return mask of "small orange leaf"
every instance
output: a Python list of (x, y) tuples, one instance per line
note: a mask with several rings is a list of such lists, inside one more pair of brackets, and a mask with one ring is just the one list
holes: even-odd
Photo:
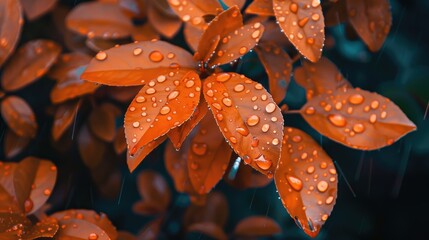
[(380, 95), (359, 89), (340, 89), (330, 94), (326, 94), (320, 95), (312, 99), (301, 109), (301, 114), (307, 122), (321, 134), (333, 140), (350, 147), (363, 150), (372, 150), (381, 148), (392, 144), (406, 134), (416, 129), (415, 124), (409, 120), (399, 107), (395, 105), (392, 101)]
[(7, 124), (18, 136), (30, 138), (34, 138), (36, 135), (38, 127), (34, 114), (30, 106), (22, 99), (18, 97), (14, 96), (10, 96), (6, 98), (1, 102), (1, 113), (3, 118)]
[[(168, 131), (168, 136), (170, 140), (173, 144), (176, 149), (180, 149), (182, 144), (195, 126), (203, 119), (206, 114), (208, 110), (208, 108), (207, 104), (204, 99), (200, 99), (200, 101), (197, 107), (189, 120), (188, 119), (185, 123), (178, 127), (173, 129), (169, 132)], [(203, 97), (201, 94), (201, 98)]]
[(346, 4), (348, 16), (349, 21), (359, 35), (369, 48), (372, 52), (378, 51), (382, 46), (390, 30), (392, 23), (392, 18), (390, 9), (390, 5), (388, 0), (346, 0)]
[(304, 88), (306, 89), (307, 100), (309, 100), (316, 96), (326, 93), (330, 94), (334, 91), (340, 88), (352, 88), (351, 84), (346, 80), (336, 66), (328, 59), (323, 57), (316, 63), (312, 63), (307, 61), (303, 61), (303, 66), (295, 68), (294, 77), (295, 81)]
[(25, 137), (21, 137), (17, 135), (12, 131), (7, 129), (6, 134), (4, 141), (4, 151), (6, 158), (12, 158), (16, 156), (22, 152), (29, 144), (31, 139)]
[(191, 117), (197, 106), (200, 100), (201, 82), (197, 73), (191, 71), (183, 75), (171, 76), (160, 75), (156, 80), (152, 80), (142, 88), (130, 105), (125, 115), (124, 125), (127, 142), (128, 147), (131, 155), (135, 154), (138, 150), (150, 142), (162, 136), (172, 129), (181, 125)]
[(133, 172), (137, 167), (144, 159), (144, 158), (167, 139), (167, 135), (165, 135), (160, 137), (155, 140), (150, 142), (143, 147), (139, 150), (133, 155), (127, 154), (127, 164), (130, 171), (131, 172)]
[(145, 171), (140, 173), (137, 178), (137, 182), (138, 190), (143, 200), (137, 203), (147, 203), (152, 204), (154, 209), (159, 210), (154, 213), (162, 213), (166, 211), (169, 204), (171, 200), (171, 194), (170, 189), (168, 184), (163, 177), (163, 176), (158, 173), (151, 171)]
[(277, 234), (281, 233), (281, 228), (277, 222), (272, 219), (268, 217), (262, 216), (252, 216), (244, 219), (239, 222), (236, 226), (234, 230), (234, 235), (245, 237), (268, 237)]
[(64, 133), (71, 125), (74, 121), (79, 109), (81, 101), (71, 101), (73, 102), (68, 102), (61, 105), (56, 109), (54, 117), (54, 122), (52, 128), (52, 136), (54, 140), (58, 141)]
[(178, 152), (185, 152), (182, 154), (187, 156), (187, 160), (188, 172), (194, 189), (200, 194), (209, 193), (212, 189), (222, 178), (228, 165), (232, 151), (217, 128), (216, 122), (211, 114), (207, 114), (201, 121), (186, 140), (184, 144), (185, 146)]
[(95, 136), (102, 140), (106, 142), (110, 142), (114, 140), (116, 133), (116, 117), (122, 112), (119, 108), (112, 104), (108, 103), (105, 103), (100, 106), (96, 107), (91, 113), (88, 120), (88, 125), (90, 129)]
[[(213, 43), (213, 39), (215, 39), (218, 35), (222, 41), (224, 37), (226, 37), (232, 33), (236, 30), (243, 26), (243, 18), (238, 8), (235, 6), (224, 11), (217, 16), (211, 21), (201, 37), (196, 54), (196, 59), (200, 60), (204, 59), (208, 59), (213, 54), (213, 50), (217, 47), (212, 47)], [(227, 37), (225, 41), (229, 40)]]
[(188, 233), (189, 232), (196, 232), (209, 236), (214, 239), (221, 240), (227, 240), (228, 238), (226, 234), (222, 228), (214, 223), (210, 222), (202, 222), (200, 223), (195, 223), (187, 228)]
[(178, 18), (176, 16), (172, 17), (168, 17), (159, 12), (156, 8), (149, 5), (147, 12), (147, 14), (148, 20), (151, 24), (156, 30), (158, 32), (165, 37), (170, 39), (174, 37), (178, 32), (180, 29), (182, 25), (182, 21)]
[(183, 35), (184, 33), (185, 40), (188, 45), (194, 52), (197, 51), (199, 42), (200, 42), (201, 37), (204, 32), (204, 31), (198, 28), (194, 27), (191, 24), (187, 23), (184, 26)]
[(223, 8), (217, 0), (167, 0), (170, 6), (177, 15), (181, 18), (183, 22), (188, 22), (195, 27), (202, 29), (206, 27), (207, 23), (205, 22), (203, 17), (207, 15), (216, 15), (218, 10)]
[(133, 28), (131, 20), (117, 4), (98, 2), (88, 2), (86, 3), (82, 3), (76, 6), (68, 15), (66, 19), (66, 24), (69, 29), (81, 35), (89, 36), (89, 38), (96, 37), (108, 39), (113, 39), (124, 38), (130, 36)]
[(226, 197), (220, 192), (211, 192), (207, 197), (206, 203), (203, 205), (190, 205), (186, 210), (184, 218), (184, 225), (186, 228), (196, 223), (208, 222), (213, 223), (222, 228), (224, 227), (228, 219), (228, 203)]
[(262, 16), (274, 16), (273, 5), (273, 0), (255, 0), (245, 9), (246, 14), (254, 14)]
[(22, 10), (21, 6), (20, 1), (14, 0), (4, 0), (0, 2), (0, 14), (2, 17), (2, 21), (0, 21), (0, 67), (5, 62), (14, 50), (19, 39), (23, 22)]
[(91, 60), (90, 56), (84, 53), (78, 52), (72, 52), (74, 53), (69, 53), (63, 54), (59, 57), (57, 62), (56, 63), (50, 70), (48, 74), (49, 77), (52, 78), (58, 82), (66, 81), (69, 77), (70, 72), (71, 72), (82, 66), (86, 66)]
[(99, 52), (91, 62), (81, 77), (82, 79), (107, 85), (120, 86), (130, 86), (143, 85), (163, 75), (174, 75), (178, 72), (186, 72), (196, 67), (192, 57), (187, 51), (163, 41), (147, 41), (143, 42), (133, 43), (113, 48), (103, 52)]
[(45, 74), (56, 61), (61, 51), (61, 47), (54, 42), (47, 40), (34, 40), (27, 43), (19, 49), (15, 55), (13, 56), (5, 67), (2, 78), (2, 88), (8, 91), (14, 91), (22, 88), (37, 80)]
[(38, 1), (30, 0), (19, 0), (21, 3), (24, 10), (26, 16), (28, 20), (32, 21), (41, 16), (52, 10), (55, 6), (57, 2), (57, 0), (36, 0)]
[(307, 234), (312, 237), (317, 236), (322, 226), (325, 222), (330, 214), (336, 201), (338, 177), (335, 167), (331, 159), (319, 145), (308, 135), (301, 130), (288, 127), (285, 127), (282, 153), (282, 157), (275, 174), (275, 179), (276, 187), (281, 198), (282, 203), (296, 223)]
[(281, 144), (281, 140), (283, 137), (283, 117), (280, 110), (273, 100), (270, 94), (266, 91), (262, 85), (247, 78), (243, 75), (239, 75), (234, 73), (221, 73), (214, 74), (205, 80), (203, 93), (216, 120), (220, 130), (236, 153), (247, 163), (257, 170), (269, 176), (273, 174), (280, 156)]
[(297, 49), (300, 53), (313, 62), (317, 62), (321, 56), (325, 38), (324, 23), (324, 18), (319, 0), (300, 0), (298, 3), (291, 0), (273, 0), (273, 5), (276, 18), (280, 26), (290, 41)]
[(228, 6), (229, 7), (231, 7), (235, 5), (239, 7), (238, 8), (242, 9), (244, 6), (246, 2), (246, 0), (222, 0), (224, 4)]
[(269, 86), (270, 92), (275, 102), (279, 104), (285, 98), (290, 79), (292, 68), (292, 61), (287, 53), (280, 47), (276, 44), (272, 42), (268, 43), (262, 42), (255, 50), (267, 73), (269, 80)]
[(13, 183), (17, 201), (23, 212), (29, 215), (38, 210), (47, 200), (51, 194), (56, 182), (57, 172), (57, 168), (52, 162), (34, 157), (27, 157), (19, 163), (14, 173)]
[(106, 143), (101, 140), (97, 138), (90, 132), (89, 128), (86, 124), (81, 127), (79, 132), (78, 139), (78, 148), (81, 158), (85, 165), (91, 169), (95, 169), (103, 161), (105, 152), (107, 151)]

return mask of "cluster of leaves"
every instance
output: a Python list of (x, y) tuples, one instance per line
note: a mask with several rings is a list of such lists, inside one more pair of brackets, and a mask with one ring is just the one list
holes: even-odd
[[(209, 211), (204, 206), (214, 197), (210, 192), (229, 170), (237, 174), (231, 184), (243, 188), (264, 186), (274, 179), (282, 203), (296, 223), (307, 234), (315, 238), (330, 215), (336, 200), (338, 176), (332, 160), (306, 132), (285, 125), (284, 114), (299, 113), (305, 121), (321, 134), (343, 145), (360, 150), (372, 150), (389, 146), (416, 127), (392, 101), (378, 94), (353, 87), (330, 60), (321, 56), (325, 41), (325, 27), (345, 23), (350, 25), (372, 52), (379, 50), (390, 30), (392, 20), (388, 0), (333, 0), (321, 2), (317, 0), (255, 0), (248, 3), (244, 0), (103, 0), (80, 3), (71, 10), (61, 6), (55, 7), (55, 0), (37, 1), (0, 1), (0, 11), (3, 15), (0, 24), (0, 65), (4, 64), (1, 82), (1, 114), (8, 127), (4, 148), (7, 159), (15, 157), (36, 137), (38, 128), (35, 115), (24, 99), (12, 94), (46, 76), (56, 81), (49, 97), (53, 105), (46, 111), (54, 116), (52, 135), (54, 148), (64, 152), (70, 151), (78, 110), (85, 112), (77, 139), (80, 156), (91, 172), (94, 181), (107, 196), (119, 190), (120, 174), (116, 163), (104, 164), (105, 158), (126, 156), (129, 170), (133, 172), (149, 153), (167, 140), (164, 157), (166, 169), (173, 179), (176, 190), (190, 195), (196, 211)], [(161, 175), (145, 171), (139, 176), (138, 185), (144, 201), (134, 204), (135, 213), (159, 215), (151, 226), (161, 226), (172, 195)], [(23, 23), (23, 11), (30, 22), (51, 10), (61, 37), (60, 43), (42, 39), (29, 41), (15, 51)], [(271, 219), (256, 217), (239, 223), (233, 235), (263, 236), (278, 233), (280, 228)], [(25, 233), (39, 230), (24, 216), (35, 213), (25, 209), (31, 189), (22, 196), (15, 196), (15, 191), (3, 182), (5, 199), (15, 199), (18, 208), (7, 207), (10, 214), (18, 216)], [(208, 213), (201, 215), (208, 219), (190, 219), (185, 225), (189, 232), (197, 231), (222, 239), (227, 237), (223, 230), (225, 220), (217, 220)], [(268, 91), (261, 79), (251, 79), (240, 73), (241, 59), (254, 49), (268, 76)], [(306, 90), (307, 102), (299, 111), (289, 111), (285, 101), (292, 73), (296, 82)], [(53, 237), (61, 225), (62, 218), (81, 220), (77, 215), (89, 216), (86, 211), (55, 213), (49, 221), (37, 214), (41, 226), (52, 225), (49, 237)], [(97, 236), (117, 237), (110, 226), (101, 225), (95, 216), (83, 218), (97, 226)], [(177, 45), (172, 39), (182, 31), (185, 39), (193, 54)], [(238, 158), (246, 164), (239, 168), (230, 160)], [(143, 231), (140, 235), (149, 234), (156, 238), (157, 228), (153, 231)], [(125, 115), (123, 128), (116, 123)], [(80, 233), (86, 236), (93, 232), (85, 229)], [(11, 225), (1, 229), (6, 232), (15, 227)], [(62, 54), (63, 47), (69, 51)]]

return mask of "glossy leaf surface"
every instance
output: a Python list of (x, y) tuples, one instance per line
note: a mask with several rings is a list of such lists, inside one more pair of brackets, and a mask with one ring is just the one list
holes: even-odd
[(250, 5), (246, 8), (245, 12), (248, 14), (254, 14), (262, 16), (274, 16), (273, 5), (273, 0), (253, 0)]
[(7, 124), (18, 136), (30, 138), (34, 138), (36, 135), (38, 127), (35, 117), (34, 113), (29, 105), (21, 98), (14, 96), (9, 96), (1, 102), (1, 113), (3, 118)]
[(52, 129), (52, 136), (54, 140), (58, 141), (60, 138), (65, 132), (72, 124), (74, 122), (80, 106), (81, 101), (71, 101), (73, 102), (68, 102), (61, 105), (56, 109), (54, 117), (54, 121)]
[(218, 10), (223, 8), (217, 0), (167, 0), (169, 4), (175, 13), (181, 18), (183, 22), (188, 22), (194, 26), (198, 28), (204, 29), (207, 24), (203, 17), (207, 15), (216, 15)]
[(0, 67), (6, 61), (14, 50), (20, 36), (21, 30), (23, 23), (22, 9), (20, 1), (14, 0), (4, 0), (0, 2), (0, 56)]
[(21, 3), (23, 7), (27, 19), (31, 21), (43, 15), (52, 10), (55, 6), (57, 2), (57, 0), (36, 0), (38, 1), (30, 0), (19, 0)]

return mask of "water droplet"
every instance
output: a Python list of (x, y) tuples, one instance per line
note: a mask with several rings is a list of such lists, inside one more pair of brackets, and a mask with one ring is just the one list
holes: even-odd
[(232, 100), (229, 98), (224, 98), (223, 97), (222, 102), (225, 106), (230, 107), (232, 106)]
[(377, 109), (379, 106), (379, 102), (377, 101), (372, 101), (370, 106), (371, 106), (372, 109)]
[(309, 107), (307, 108), (306, 108), (305, 112), (307, 115), (311, 115), (315, 113), (315, 111), (316, 111), (314, 107)]
[(313, 19), (311, 20), (318, 21), (320, 19), (320, 15), (316, 13), (314, 14), (313, 14), (311, 18)]
[(329, 120), (334, 126), (339, 127), (344, 127), (347, 123), (346, 119), (341, 115), (337, 114), (330, 114), (328, 117)]
[(327, 182), (325, 181), (320, 181), (317, 185), (317, 187), (318, 191), (323, 192), (325, 192), (328, 188), (329, 186)]
[(351, 96), (350, 95), (349, 99), (348, 99), (351, 104), (357, 105), (361, 104), (364, 100), (364, 97), (360, 94), (355, 94)]
[(91, 233), (90, 235), (89, 233), (88, 240), (97, 240), (98, 239), (98, 235), (95, 233)]
[(272, 161), (265, 159), (266, 158), (262, 155), (260, 156), (253, 161), (256, 161), (256, 165), (263, 170), (268, 170), (272, 165)]
[(323, 214), (321, 219), (324, 221), (326, 221), (328, 219), (328, 215), (326, 214), (324, 214), (324, 216)]
[(270, 104), (267, 104), (265, 109), (267, 113), (273, 113), (275, 111), (276, 107), (277, 106), (273, 103), (268, 103)]
[(248, 48), (246, 47), (242, 47), (239, 49), (239, 53), (242, 55), (244, 55), (248, 50)]
[(148, 88), (145, 92), (146, 94), (151, 95), (155, 93), (157, 91), (153, 88)]
[(135, 48), (133, 51), (133, 55), (136, 56), (140, 55), (143, 51), (141, 48)]
[(292, 137), (292, 141), (298, 143), (302, 141), (302, 137), (298, 135), (296, 135)]
[(377, 116), (374, 114), (373, 113), (370, 117), (370, 120), (369, 118), (370, 123), (375, 123), (377, 119)]
[(251, 146), (255, 148), (256, 147), (259, 145), (259, 139), (255, 138), (253, 138), (251, 144)]
[(315, 167), (313, 166), (309, 166), (307, 169), (307, 173), (311, 174), (314, 173), (315, 169)]
[(134, 128), (138, 128), (140, 125), (140, 124), (137, 120), (136, 122), (132, 122), (134, 123), (132, 124)]
[(100, 61), (103, 61), (107, 59), (107, 53), (106, 53), (102, 51), (101, 51), (99, 52), (98, 52), (95, 58)]
[(230, 137), (229, 139), (231, 143), (236, 144), (237, 143), (237, 139), (234, 137)]
[(242, 92), (244, 89), (245, 88), (243, 84), (238, 84), (234, 87), (234, 91), (237, 92)]
[(287, 174), (286, 177), (288, 184), (296, 191), (301, 191), (303, 187), (303, 183), (302, 183), (301, 179), (300, 179), (297, 177)]
[(206, 154), (207, 150), (207, 144), (203, 143), (194, 143), (192, 146), (192, 151), (197, 155), (202, 156)]
[(228, 81), (231, 77), (231, 75), (227, 73), (220, 73), (222, 74), (218, 74), (216, 77), (216, 80), (219, 82), (223, 82)]
[(32, 211), (34, 206), (34, 205), (33, 201), (29, 198), (30, 199), (25, 200), (24, 205), (24, 209), (25, 213), (28, 213)]
[(290, 11), (293, 13), (297, 13), (298, 11), (298, 5), (295, 3), (291, 3), (290, 6)]
[(165, 106), (161, 108), (160, 113), (160, 114), (165, 115), (169, 113), (171, 109), (169, 108), (171, 107)]
[(249, 126), (254, 126), (258, 124), (260, 120), (258, 116), (254, 115), (250, 116), (247, 120), (248, 121), (246, 121)]
[(178, 94), (179, 96), (179, 91), (174, 91), (170, 93), (167, 98), (169, 99), (167, 100), (172, 100), (176, 98), (177, 98)]
[(309, 19), (308, 17), (305, 17), (303, 18), (298, 21), (298, 25), (302, 28), (303, 27), (308, 23)]
[(325, 203), (329, 205), (330, 204), (333, 202), (334, 198), (333, 196), (329, 196), (326, 200)]
[(49, 196), (51, 194), (51, 190), (49, 189), (45, 189), (43, 192), (43, 193), (45, 196)]
[(365, 126), (363, 124), (359, 123), (355, 124), (353, 127), (353, 131), (357, 133), (361, 133), (364, 132), (365, 128)]
[(249, 134), (249, 130), (248, 129), (244, 127), (245, 128), (238, 127), (240, 128), (237, 128), (234, 130), (243, 136), (247, 136)]
[(154, 62), (159, 62), (163, 60), (164, 58), (163, 54), (161, 52), (157, 51), (152, 51), (149, 55), (149, 59)]

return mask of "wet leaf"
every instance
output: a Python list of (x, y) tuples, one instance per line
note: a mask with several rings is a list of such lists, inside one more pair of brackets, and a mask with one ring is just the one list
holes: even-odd
[(91, 57), (87, 54), (79, 52), (72, 52), (74, 53), (69, 53), (63, 54), (59, 57), (57, 62), (56, 63), (50, 70), (48, 74), (49, 77), (52, 78), (58, 82), (60, 82), (64, 81), (68, 79), (70, 74), (74, 76), (75, 76), (72, 72), (79, 68), (80, 67), (85, 66), (91, 61)]
[(110, 142), (114, 140), (116, 133), (116, 118), (121, 112), (119, 108), (112, 104), (108, 103), (103, 104), (94, 108), (89, 117), (88, 121), (88, 125), (90, 129), (95, 136), (102, 140), (106, 142)]
[(234, 73), (221, 73), (214, 74), (205, 80), (203, 93), (216, 120), (220, 130), (236, 153), (247, 163), (257, 170), (269, 176), (273, 174), (280, 156), (281, 144), (281, 140), (283, 137), (283, 118), (280, 110), (273, 100), (270, 94), (264, 89), (262, 85), (247, 78), (243, 75), (239, 75)]
[(325, 38), (324, 25), (324, 18), (319, 0), (301, 0), (297, 2), (290, 0), (273, 0), (273, 5), (276, 18), (280, 26), (290, 41), (297, 49), (300, 53), (313, 62), (317, 62), (321, 56), (323, 46)]
[(23, 212), (28, 215), (33, 213), (39, 209), (47, 200), (51, 194), (56, 182), (57, 172), (56, 166), (50, 161), (33, 157), (27, 157), (19, 163), (15, 171), (13, 181), (17, 201)]
[(58, 141), (68, 128), (73, 124), (76, 119), (80, 105), (81, 101), (70, 101), (72, 102), (67, 102), (59, 106), (58, 107), (55, 112), (54, 121), (52, 129), (52, 136), (55, 141)]
[(234, 230), (234, 234), (238, 236), (249, 237), (259, 237), (270, 236), (275, 235), (281, 233), (281, 228), (277, 222), (272, 219), (268, 217), (262, 216), (252, 216), (244, 219), (239, 222), (236, 226)]
[(127, 154), (127, 164), (130, 171), (131, 172), (133, 172), (137, 167), (144, 159), (144, 158), (167, 139), (167, 135), (165, 135), (160, 137), (155, 140), (150, 142), (147, 144), (133, 155)]
[(187, 231), (190, 232), (196, 232), (209, 236), (214, 239), (223, 240), (229, 239), (223, 229), (214, 223), (208, 222), (203, 222), (201, 223), (195, 223), (192, 225), (188, 227)]
[(317, 236), (322, 226), (325, 222), (330, 214), (336, 201), (338, 177), (335, 167), (331, 159), (319, 145), (308, 135), (301, 130), (288, 127), (285, 127), (281, 160), (275, 173), (275, 184), (281, 198), (282, 203), (296, 223), (305, 233), (312, 237)]
[(170, 189), (168, 184), (163, 177), (163, 176), (158, 173), (151, 171), (145, 171), (140, 173), (137, 178), (137, 182), (138, 190), (143, 200), (137, 203), (145, 203), (152, 204), (153, 208), (157, 210), (157, 211), (153, 213), (162, 213), (166, 211), (171, 200), (171, 194)]
[(273, 97), (274, 101), (279, 104), (285, 98), (290, 79), (292, 68), (292, 61), (287, 53), (283, 49), (273, 42), (267, 43), (263, 42), (255, 50), (258, 56), (264, 67), (269, 79), (269, 86), (270, 92)]
[(20, 47), (5, 67), (2, 78), (2, 86), (4, 90), (13, 91), (20, 89), (28, 85), (37, 80), (45, 74), (56, 61), (61, 51), (61, 47), (56, 44), (56, 43), (49, 40), (34, 40), (26, 43), (24, 46)]
[(51, 218), (47, 218), (33, 225), (31, 221), (26, 218), (24, 214), (16, 213), (10, 213), (2, 212), (0, 215), (0, 222), (3, 224), (0, 224), (0, 239), (35, 239), (43, 237), (46, 238), (52, 238), (57, 231), (59, 227), (56, 220)]
[(21, 3), (25, 13), (27, 19), (30, 21), (34, 20), (45, 14), (50, 11), (54, 8), (57, 2), (57, 0), (36, 0), (38, 1), (30, 0), (19, 0)]
[(1, 17), (0, 26), (0, 67), (5, 62), (14, 50), (19, 39), (23, 22), (22, 10), (21, 6), (20, 1), (14, 0), (4, 0), (0, 2), (0, 13)]
[(81, 158), (85, 165), (91, 169), (95, 169), (102, 162), (104, 158), (104, 154), (107, 150), (106, 143), (101, 140), (97, 138), (90, 132), (89, 128), (85, 123), (80, 129), (78, 137), (78, 148)]
[(304, 88), (306, 89), (307, 101), (321, 94), (327, 93), (330, 94), (334, 91), (341, 88), (352, 88), (351, 84), (346, 80), (336, 66), (328, 59), (323, 57), (316, 63), (312, 63), (307, 61), (303, 61), (303, 66), (295, 68), (294, 77), (295, 81)]
[(208, 222), (213, 223), (222, 228), (224, 227), (228, 219), (228, 204), (227, 200), (223, 194), (219, 192), (213, 192), (207, 195), (207, 199), (205, 204), (201, 206), (196, 205), (192, 205), (188, 207), (185, 213), (184, 220), (184, 226), (187, 227), (192, 225), (196, 223)]
[(184, 26), (183, 35), (184, 33), (185, 40), (187, 44), (194, 52), (197, 51), (199, 42), (201, 37), (204, 32), (204, 31), (198, 28), (194, 27), (191, 24), (187, 23)]
[(217, 15), (218, 10), (223, 8), (217, 0), (167, 0), (170, 6), (175, 13), (181, 18), (183, 22), (188, 22), (194, 26), (198, 28), (203, 29), (206, 27), (207, 23), (205, 22), (203, 17), (207, 15)]
[(229, 7), (231, 7), (235, 5), (239, 7), (238, 8), (242, 9), (244, 6), (246, 2), (246, 0), (222, 0), (224, 4), (225, 4)]
[(6, 98), (1, 102), (1, 113), (3, 118), (11, 130), (12, 130), (19, 136), (29, 138), (34, 138), (36, 135), (38, 127), (34, 114), (30, 106), (22, 99), (16, 96), (10, 96)]
[(120, 86), (130, 86), (143, 85), (163, 75), (174, 75), (180, 72), (186, 72), (196, 67), (192, 57), (187, 51), (163, 41), (151, 41), (149, 42), (141, 42), (124, 45), (110, 49), (104, 52), (99, 52), (89, 65), (81, 77), (82, 79), (107, 85)]
[(254, 14), (262, 16), (274, 16), (273, 5), (273, 0), (255, 0), (245, 9), (246, 14)]
[(21, 137), (17, 135), (12, 131), (11, 130), (7, 130), (5, 135), (4, 144), (4, 151), (6, 158), (10, 159), (16, 156), (22, 152), (29, 144), (31, 139), (26, 137)]
[(197, 73), (192, 71), (182, 75), (172, 76), (160, 75), (156, 80), (152, 80), (142, 88), (130, 105), (125, 115), (124, 127), (130, 155), (134, 154), (141, 148), (150, 142), (162, 136), (172, 129), (181, 125), (191, 117), (197, 106), (200, 100), (201, 82)]
[(131, 20), (117, 4), (97, 2), (87, 2), (85, 3), (81, 3), (74, 8), (68, 15), (66, 19), (66, 24), (68, 28), (78, 34), (87, 36), (90, 38), (95, 37), (109, 39), (113, 39), (124, 38), (130, 36), (133, 28)]
[(148, 19), (157, 32), (169, 39), (174, 37), (178, 32), (182, 26), (182, 22), (179, 18), (175, 17), (167, 17), (158, 12), (155, 7), (150, 7), (150, 4), (147, 13), (147, 15)]
[(37, 239), (42, 237), (47, 238), (53, 238), (59, 229), (59, 226), (57, 220), (53, 218), (45, 218), (33, 225), (28, 229), (27, 229), (23, 232), (25, 232), (24, 236), (21, 237), (24, 239)]
[(390, 31), (392, 23), (392, 18), (390, 9), (390, 5), (388, 0), (346, 0), (346, 5), (348, 16), (349, 21), (359, 35), (368, 47), (372, 52), (378, 51), (382, 47), (387, 36)]
[[(2, 186), (5, 191), (12, 197), (14, 198), (14, 201), (16, 201), (15, 196), (15, 190), (13, 180), (16, 169), (18, 165), (19, 164), (11, 162), (13, 163), (0, 162), (0, 183)], [(6, 198), (7, 200), (8, 196), (3, 196), (6, 192), (2, 191), (2, 196)], [(16, 204), (16, 208), (14, 209), (18, 209), (18, 204)]]
[(396, 104), (384, 97), (378, 94), (358, 89), (340, 89), (330, 94), (320, 95), (314, 98), (305, 105), (301, 110), (301, 114), (307, 122), (321, 134), (333, 140), (350, 147), (363, 150), (372, 150), (381, 148), (392, 144), (406, 134), (415, 130), (416, 126), (407, 117)]
[[(200, 101), (197, 107), (191, 117), (185, 123), (178, 127), (173, 129), (169, 132), (168, 131), (168, 136), (170, 140), (173, 144), (176, 149), (180, 149), (182, 144), (188, 136), (194, 127), (203, 119), (206, 114), (208, 110), (208, 108), (207, 104), (204, 99), (200, 99)], [(201, 98), (203, 97), (201, 94)]]

